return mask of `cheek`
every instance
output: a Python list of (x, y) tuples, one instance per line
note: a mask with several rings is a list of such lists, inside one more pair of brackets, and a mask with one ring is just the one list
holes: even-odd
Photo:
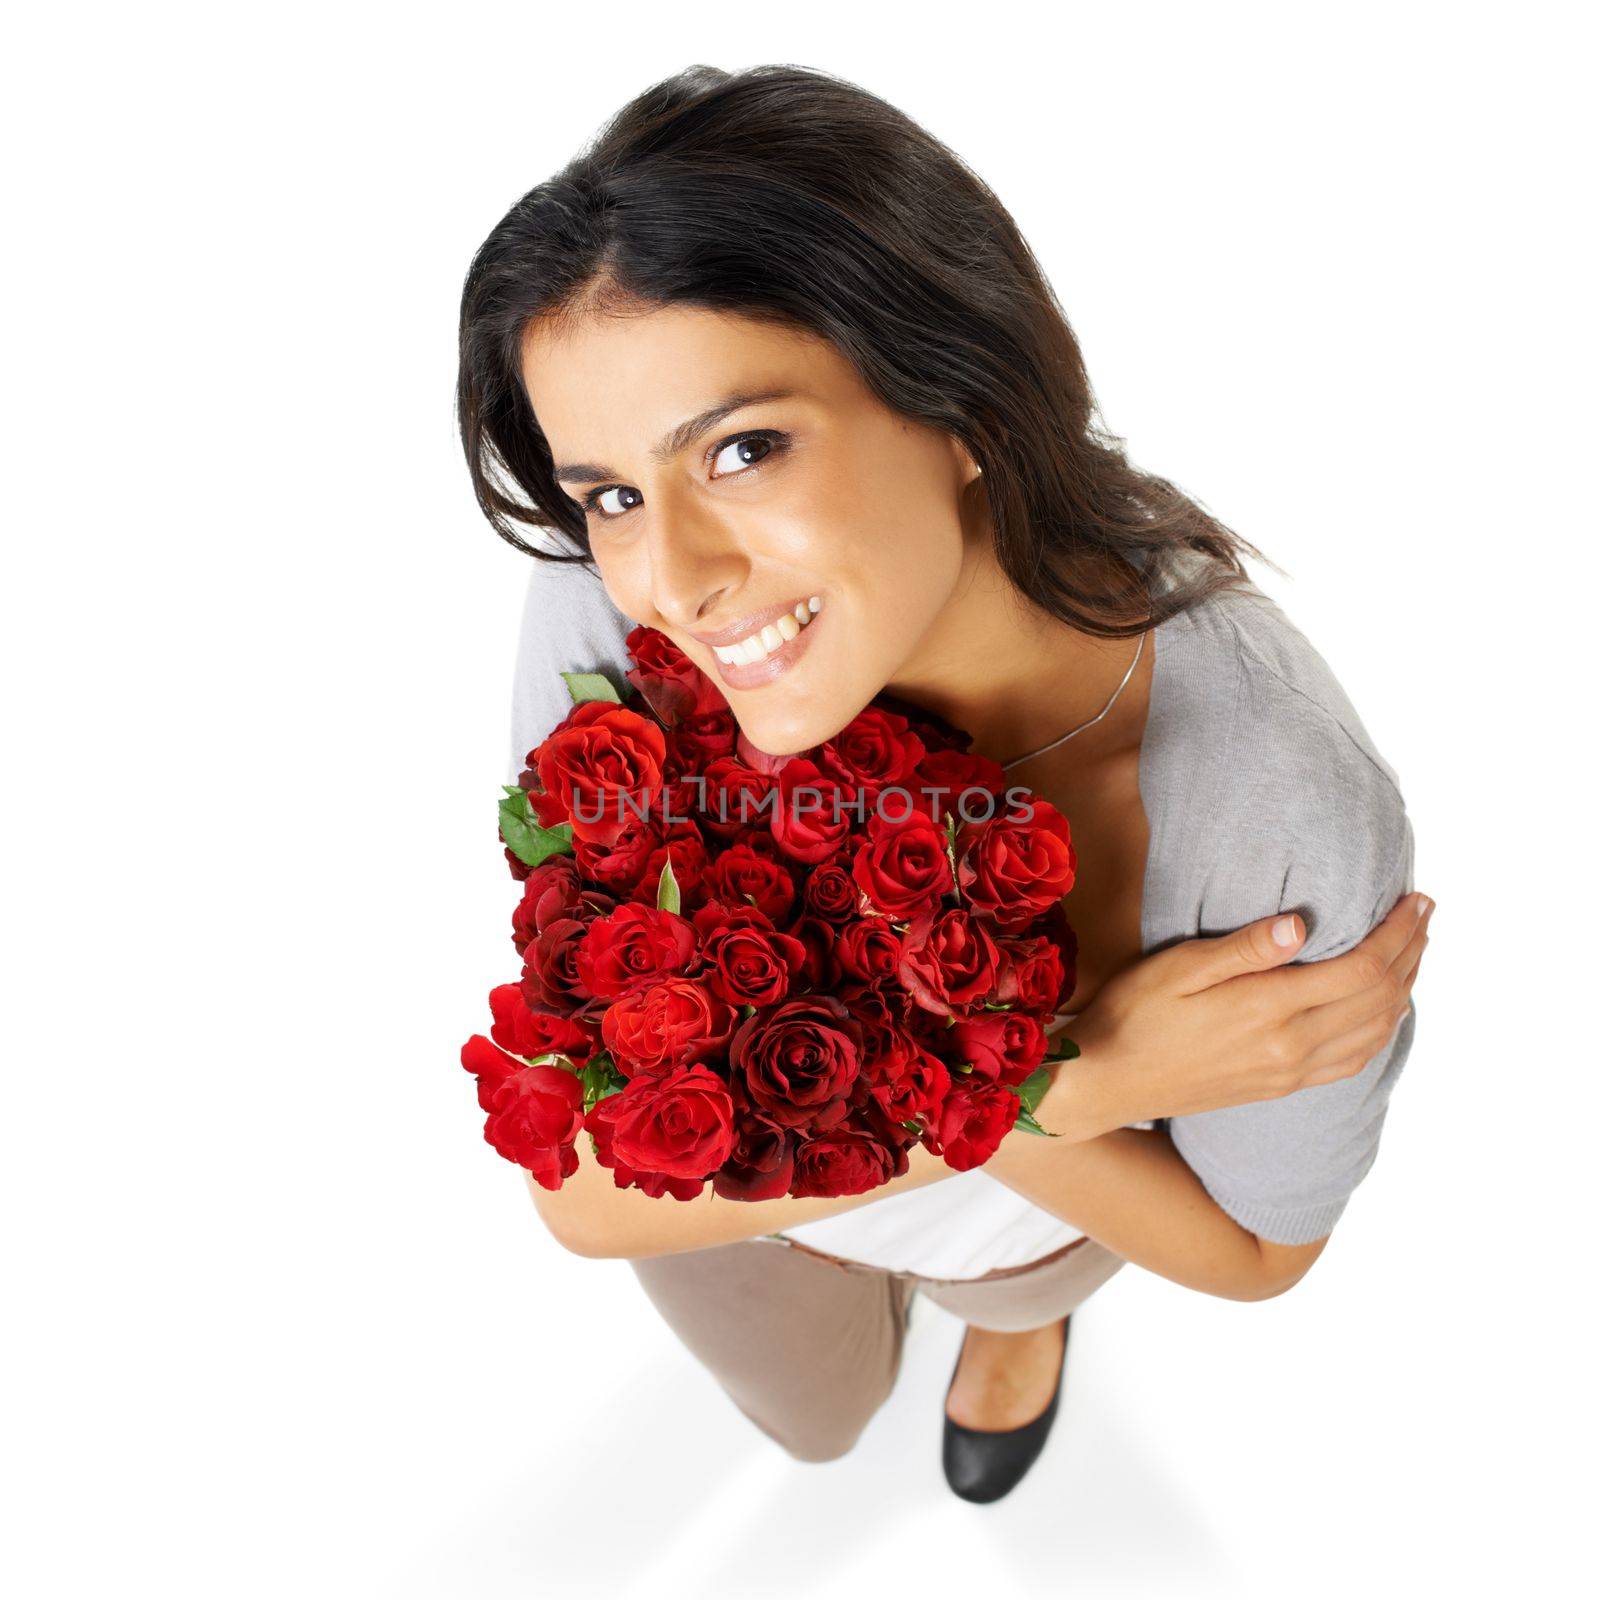
[(648, 613), (639, 607), (649, 607), (647, 573), (635, 570), (637, 564), (615, 552), (605, 553), (598, 543), (592, 547), (597, 574), (612, 604), (628, 618), (635, 619)]
[(862, 475), (853, 463), (840, 463), (840, 471), (809, 475), (800, 493), (788, 498), (781, 516), (766, 529), (770, 554), (803, 570), (810, 570), (874, 599), (906, 589), (936, 588), (952, 581), (962, 561), (962, 536), (958, 508), (928, 469)]

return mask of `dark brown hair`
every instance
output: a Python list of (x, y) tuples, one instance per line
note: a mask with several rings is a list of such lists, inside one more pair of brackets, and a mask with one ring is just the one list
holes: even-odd
[[(538, 560), (592, 562), (583, 514), (554, 479), (551, 454), (522, 382), (520, 343), (529, 320), (686, 304), (768, 320), (829, 339), (887, 408), (957, 437), (982, 469), (999, 564), (1019, 589), (1062, 622), (1104, 638), (1132, 635), (1247, 577), (1239, 552), (1268, 559), (1168, 481), (1131, 465), (1120, 440), (1101, 427), (1081, 352), (1064, 312), (1013, 219), (980, 178), (910, 118), (859, 87), (808, 67), (767, 64), (736, 73), (695, 65), (649, 88), (621, 109), (570, 164), (523, 196), (491, 231), (472, 259), (461, 301), (457, 418), (478, 503), (500, 536)], [(564, 535), (576, 553), (558, 554), (523, 541), (516, 525)], [(1152, 603), (1125, 563), (1154, 577)]]

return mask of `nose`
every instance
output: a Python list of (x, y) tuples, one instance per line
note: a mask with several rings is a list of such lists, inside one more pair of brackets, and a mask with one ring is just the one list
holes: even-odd
[(733, 530), (690, 496), (680, 495), (665, 503), (658, 496), (647, 539), (650, 564), (651, 599), (658, 614), (668, 623), (686, 630), (702, 626), (727, 597), (737, 592), (749, 563)]

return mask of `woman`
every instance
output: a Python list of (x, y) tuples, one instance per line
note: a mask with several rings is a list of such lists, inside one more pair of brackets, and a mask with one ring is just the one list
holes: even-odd
[(959, 1175), (917, 1146), (906, 1174), (866, 1196), (668, 1204), (622, 1189), (588, 1158), (558, 1192), (529, 1185), (551, 1231), (579, 1254), (627, 1258), (660, 1311), (748, 1416), (802, 1460), (844, 1453), (893, 1385), (912, 1296), (919, 1290), (969, 1323), (946, 1402), (945, 1470), (958, 1495), (992, 1501), (1012, 1488), (1038, 1454), (1056, 1411), (1070, 1312), (1129, 1260), (1202, 1292), (1249, 1300), (1284, 1292), (1308, 1270), (1375, 1155), (1385, 1107), (1415, 1030), (1409, 997), (1427, 932), (1411, 887), (1414, 841), (1396, 780), (1321, 658), (1244, 573), (1246, 543), (1163, 480), (1138, 471), (1093, 420), (1093, 398), (1073, 334), (1007, 212), (955, 157), (890, 106), (823, 74), (782, 66), (732, 75), (697, 67), (651, 89), (621, 111), (582, 157), (517, 203), (476, 253), (463, 295), (458, 407), (479, 504), (501, 535), (537, 559), (518, 662), (514, 770), (566, 712), (560, 670), (621, 670), (632, 624), (658, 628), (719, 685), (750, 743), (776, 757), (824, 743), (881, 693), (938, 713), (1070, 819), (1080, 867), (1067, 909), (1080, 944), (1070, 1032), (1082, 1054), (1057, 1075), (1037, 1114), (1058, 1139), (1011, 1135), (986, 1167)]

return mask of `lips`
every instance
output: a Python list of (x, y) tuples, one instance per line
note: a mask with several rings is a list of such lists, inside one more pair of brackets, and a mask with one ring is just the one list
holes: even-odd
[(691, 636), (712, 648), (732, 646), (766, 626), (776, 623), (781, 616), (794, 611), (796, 607), (808, 600), (811, 591), (795, 595), (790, 601), (775, 604), (751, 613), (724, 628), (711, 632), (691, 632)]
[[(815, 631), (827, 623), (829, 612), (825, 609), (820, 611), (791, 638), (758, 661), (743, 665), (730, 664), (712, 653), (714, 671), (728, 688), (744, 691), (757, 689), (790, 671), (802, 658), (811, 645)], [(779, 617), (784, 614), (781, 609), (773, 613)]]

